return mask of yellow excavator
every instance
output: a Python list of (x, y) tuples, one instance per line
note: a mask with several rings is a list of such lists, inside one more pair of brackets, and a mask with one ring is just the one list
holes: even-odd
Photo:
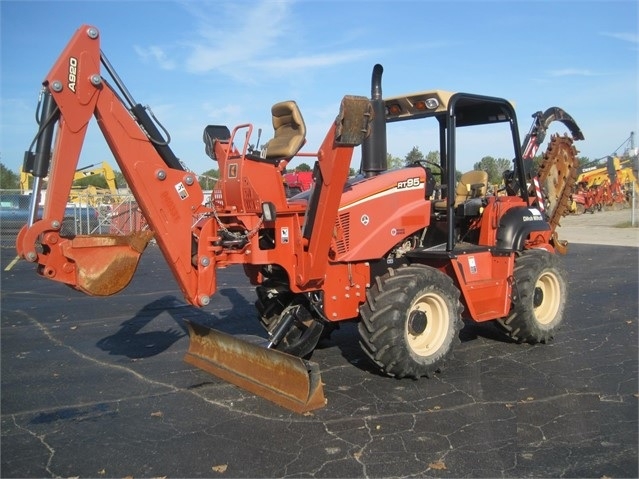
[(70, 194), (69, 201), (76, 203), (86, 203), (96, 207), (98, 203), (112, 203), (118, 195), (118, 191), (114, 171), (105, 160), (101, 163), (92, 165), (76, 170), (74, 176), (74, 182), (95, 175), (102, 175), (106, 181), (108, 189), (105, 189), (90, 185), (80, 189), (71, 189)]
[[(96, 206), (94, 203), (102, 202), (107, 198), (114, 201), (118, 194), (115, 172), (108, 162), (104, 161), (98, 164), (93, 164), (76, 170), (73, 177), (74, 183), (85, 178), (97, 175), (102, 175), (106, 181), (107, 189), (100, 188), (92, 185), (84, 187), (74, 187), (70, 190), (69, 197), (69, 202), (78, 204), (85, 203)], [(25, 194), (31, 191), (30, 182), (32, 178), (31, 174), (21, 170), (20, 183), (21, 193)]]
[(633, 171), (632, 158), (626, 157), (608, 156), (605, 163), (588, 164), (581, 168), (581, 171), (577, 179), (577, 183), (586, 183), (587, 187), (599, 186), (608, 180), (611, 184), (616, 180), (627, 188), (630, 188), (633, 184), (635, 189), (638, 188), (639, 184)]

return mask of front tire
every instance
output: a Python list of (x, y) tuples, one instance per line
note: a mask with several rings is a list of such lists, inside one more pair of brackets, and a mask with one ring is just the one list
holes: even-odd
[(424, 376), (430, 377), (439, 370), (451, 354), (453, 344), (459, 341), (458, 334), (461, 324), (462, 305), (459, 300), (460, 293), (450, 277), (436, 269), (418, 264), (394, 269), (389, 269), (387, 273), (376, 279), (376, 283), (367, 294), (367, 302), (360, 308), (361, 320), (359, 324), (360, 344), (367, 356), (387, 375), (398, 378), (405, 377), (418, 378)]
[(559, 259), (556, 255), (543, 250), (528, 250), (521, 253), (515, 260), (514, 274), (513, 303), (509, 317), (497, 321), (509, 336), (518, 342), (539, 343), (545, 343), (553, 339), (556, 332), (560, 327), (563, 319), (567, 295), (566, 273), (561, 266)]

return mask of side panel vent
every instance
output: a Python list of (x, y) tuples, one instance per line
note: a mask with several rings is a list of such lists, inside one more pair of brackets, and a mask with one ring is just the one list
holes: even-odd
[(350, 248), (350, 213), (344, 213), (339, 215), (336, 221), (336, 236), (335, 240), (336, 250), (338, 254), (344, 254), (348, 252)]

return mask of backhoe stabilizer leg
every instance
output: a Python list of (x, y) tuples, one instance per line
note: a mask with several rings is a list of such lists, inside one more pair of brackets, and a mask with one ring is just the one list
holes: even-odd
[(189, 336), (189, 347), (184, 359), (188, 363), (252, 393), (292, 411), (302, 413), (324, 407), (326, 403), (318, 364), (260, 345), (248, 341), (186, 320)]

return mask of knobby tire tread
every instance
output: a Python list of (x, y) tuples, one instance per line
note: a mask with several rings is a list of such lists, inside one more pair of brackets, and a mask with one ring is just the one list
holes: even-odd
[[(520, 253), (516, 259), (513, 273), (514, 281), (513, 291), (514, 295), (513, 303), (510, 313), (506, 318), (496, 321), (509, 337), (518, 342), (526, 342), (531, 344), (546, 343), (552, 340), (562, 324), (567, 296), (566, 275), (556, 255), (542, 250), (528, 250)], [(559, 278), (561, 294), (559, 310), (552, 321), (547, 325), (540, 324), (537, 320), (534, 312), (533, 297), (537, 281), (541, 274), (546, 271), (550, 271)]]
[[(423, 376), (429, 377), (439, 370), (452, 353), (453, 344), (459, 342), (458, 332), (461, 326), (461, 315), (463, 308), (459, 300), (460, 293), (450, 277), (433, 268), (421, 265), (411, 265), (389, 270), (386, 274), (376, 277), (374, 285), (367, 294), (367, 302), (360, 308), (361, 320), (358, 326), (360, 334), (360, 344), (365, 354), (387, 375), (398, 378), (407, 377), (416, 379)], [(426, 288), (433, 288), (447, 298), (450, 320), (447, 333), (447, 341), (432, 358), (416, 357), (407, 343), (405, 331), (406, 314), (412, 302)]]

